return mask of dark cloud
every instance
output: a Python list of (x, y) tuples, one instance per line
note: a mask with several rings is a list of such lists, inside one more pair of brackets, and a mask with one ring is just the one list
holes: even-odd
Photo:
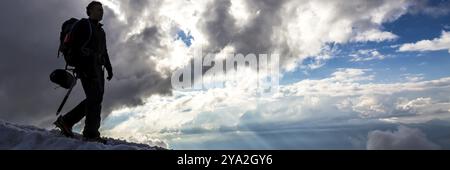
[(247, 2), (247, 6), (252, 8), (250, 11), (253, 13), (260, 13), (247, 25), (246, 25), (244, 30), (240, 33), (238, 41), (235, 43), (237, 46), (237, 51), (244, 54), (252, 53), (259, 54), (267, 53), (271, 53), (276, 46), (271, 40), (273, 33), (275, 27), (281, 24), (281, 17), (279, 12), (282, 8), (282, 5), (287, 1), (281, 0), (277, 1), (265, 0), (253, 0)]
[[(81, 18), (85, 17), (85, 7), (89, 1), (50, 0), (44, 1), (9, 0), (1, 2), (0, 17), (2, 24), (0, 32), (0, 51), (1, 55), (0, 70), (0, 119), (14, 122), (44, 126), (48, 126), (53, 119), (56, 111), (66, 91), (62, 89), (54, 89), (55, 85), (49, 81), (49, 73), (57, 68), (63, 68), (64, 60), (56, 58), (60, 27), (63, 22), (71, 17)], [(155, 69), (155, 64), (148, 61), (143, 48), (154, 48), (150, 45), (158, 44), (158, 28), (150, 28), (133, 38), (126, 41), (120, 41), (120, 37), (126, 34), (125, 30), (126, 24), (118, 22), (118, 17), (106, 7), (104, 21), (110, 55), (116, 77), (110, 82), (106, 82), (106, 88), (103, 115), (107, 115), (115, 108), (137, 105), (142, 103), (142, 99), (156, 93), (165, 94), (170, 94), (170, 78), (163, 78)], [(85, 97), (80, 85), (77, 85), (64, 109), (66, 111), (70, 109)], [(148, 9), (143, 7), (150, 1), (129, 1), (125, 8), (131, 8), (127, 10), (136, 14)], [(130, 13), (128, 22), (137, 22)], [(139, 38), (143, 41), (135, 41)], [(146, 45), (147, 42), (155, 42)]]
[(0, 87), (3, 92), (0, 99), (0, 119), (10, 120), (10, 121), (26, 123), (35, 123), (55, 113), (57, 99), (62, 94), (53, 89), (53, 85), (49, 81), (48, 75), (54, 68), (64, 65), (56, 57), (59, 30), (58, 25), (70, 16), (75, 16), (83, 10), (72, 8), (75, 6), (80, 6), (79, 2), (50, 0), (43, 3), (40, 1), (33, 1), (20, 0), (16, 1), (1, 1), (0, 19), (2, 22), (2, 27), (0, 33), (0, 50), (1, 56), (0, 69)]
[[(235, 18), (230, 13), (232, 2), (225, 0), (220, 0), (216, 1), (212, 1), (208, 3), (206, 9), (202, 15), (202, 20), (198, 23), (198, 27), (204, 32), (207, 37), (208, 45), (202, 48), (203, 57), (209, 53), (218, 53), (226, 47), (230, 46), (234, 47), (236, 54), (257, 54), (272, 54), (274, 49), (278, 47), (271, 40), (274, 27), (281, 23), (280, 14), (278, 13), (282, 6), (287, 1), (283, 0), (274, 1), (268, 0), (251, 0), (243, 2), (248, 7), (246, 10), (253, 14), (259, 13), (256, 17), (244, 25), (238, 26)], [(283, 47), (281, 57), (289, 56), (289, 50)], [(204, 74), (215, 65), (215, 63), (211, 66), (203, 66), (202, 73)], [(193, 81), (200, 81), (199, 77), (192, 76)], [(281, 64), (285, 64), (285, 60), (281, 60)], [(226, 67), (225, 62), (223, 66), (224, 70)], [(191, 64), (194, 62), (191, 59)], [(258, 56), (257, 59), (259, 61)]]
[(231, 5), (231, 1), (226, 1), (220, 0), (222, 1), (214, 1), (208, 5), (207, 10), (203, 15), (204, 20), (204, 28), (208, 36), (208, 42), (210, 43), (209, 50), (218, 52), (235, 39), (236, 34), (235, 21), (233, 17), (229, 14), (229, 10)]
[(426, 134), (419, 129), (406, 127), (407, 126), (399, 126), (397, 131), (382, 131), (378, 130), (372, 131), (368, 133), (367, 150), (389, 150), (396, 149), (394, 150), (403, 149), (426, 150), (436, 149), (440, 149), (440, 146), (434, 143), (427, 138)]
[(230, 13), (231, 1), (214, 1), (210, 3), (207, 11), (203, 15), (205, 19), (204, 24), (201, 26), (207, 34), (210, 45), (207, 49), (212, 52), (218, 52), (228, 45), (233, 45), (236, 49), (236, 53), (248, 54), (251, 53), (258, 54), (267, 53), (275, 47), (270, 40), (271, 40), (272, 33), (274, 26), (279, 25), (281, 21), (278, 11), (280, 10), (285, 1), (255, 0), (245, 2), (249, 8), (250, 13), (259, 13), (254, 19), (239, 28), (236, 24), (236, 21)]

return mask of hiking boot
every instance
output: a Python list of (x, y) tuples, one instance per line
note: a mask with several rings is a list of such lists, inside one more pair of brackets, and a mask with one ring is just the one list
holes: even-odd
[(94, 138), (88, 137), (83, 137), (83, 141), (88, 142), (95, 142), (103, 144), (106, 144), (107, 142), (107, 140), (100, 137), (92, 137)]
[(74, 137), (74, 135), (72, 131), (72, 127), (67, 125), (64, 121), (62, 117), (63, 116), (59, 116), (57, 120), (53, 123), (57, 128), (59, 128), (64, 136), (72, 138)]

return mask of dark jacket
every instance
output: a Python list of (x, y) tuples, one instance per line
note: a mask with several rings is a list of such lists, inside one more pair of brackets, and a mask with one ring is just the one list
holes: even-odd
[[(102, 24), (88, 19), (81, 19), (75, 26), (72, 32), (74, 52), (74, 55), (77, 59), (76, 68), (80, 75), (80, 76), (97, 77), (101, 74), (103, 74), (102, 67), (103, 65), (108, 72), (112, 72), (112, 68), (107, 49), (105, 32), (102, 27)], [(90, 25), (91, 31), (89, 28)]]

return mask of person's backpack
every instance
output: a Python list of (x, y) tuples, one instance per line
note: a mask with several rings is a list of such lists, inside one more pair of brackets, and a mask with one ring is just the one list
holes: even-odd
[[(68, 90), (68, 91), (58, 109), (55, 115), (59, 115), (69, 96), (72, 90), (76, 84), (78, 77), (74, 69), (69, 69), (68, 66), (75, 67), (76, 69), (77, 63), (77, 59), (73, 52), (73, 37), (72, 33), (77, 24), (84, 20), (79, 20), (75, 18), (71, 18), (63, 23), (61, 30), (60, 37), (60, 45), (59, 45), (57, 58), (59, 58), (61, 53), (63, 54), (66, 64), (65, 69), (57, 69), (53, 71), (50, 75), (50, 80), (54, 83)], [(88, 39), (81, 48), (81, 52), (84, 53), (87, 51), (86, 46), (91, 39), (92, 34), (92, 30), (90, 21), (87, 21), (89, 25), (89, 35)], [(86, 20), (88, 19), (83, 19)]]
[[(60, 34), (60, 44), (58, 50), (58, 57), (57, 55), (58, 59), (62, 53), (63, 56), (66, 63), (66, 69), (68, 67), (67, 66), (76, 67), (77, 62), (77, 58), (73, 54), (73, 37), (72, 33), (77, 24), (81, 22), (84, 19), (80, 20), (75, 18), (71, 18), (63, 23)], [(89, 42), (91, 38), (92, 34), (91, 26), (89, 21), (87, 21), (89, 24), (89, 36), (88, 40), (84, 43), (81, 49), (82, 52), (85, 51), (85, 47)]]

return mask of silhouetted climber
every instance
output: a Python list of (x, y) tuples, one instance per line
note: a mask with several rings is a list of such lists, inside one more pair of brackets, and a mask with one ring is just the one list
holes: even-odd
[(105, 82), (104, 73), (104, 69), (106, 69), (108, 74), (107, 80), (111, 80), (113, 76), (112, 68), (107, 50), (105, 33), (100, 22), (103, 18), (103, 8), (101, 3), (93, 0), (86, 8), (88, 19), (81, 19), (73, 28), (71, 36), (73, 43), (73, 50), (74, 55), (77, 59), (75, 67), (75, 72), (81, 81), (86, 97), (82, 102), (69, 112), (63, 116), (60, 116), (54, 123), (62, 132), (66, 137), (73, 137), (72, 127), (84, 117), (86, 117), (85, 122), (85, 126), (83, 132), (83, 139), (87, 141), (92, 141), (106, 143), (106, 141), (100, 137), (101, 110), (104, 92), (104, 86)]

